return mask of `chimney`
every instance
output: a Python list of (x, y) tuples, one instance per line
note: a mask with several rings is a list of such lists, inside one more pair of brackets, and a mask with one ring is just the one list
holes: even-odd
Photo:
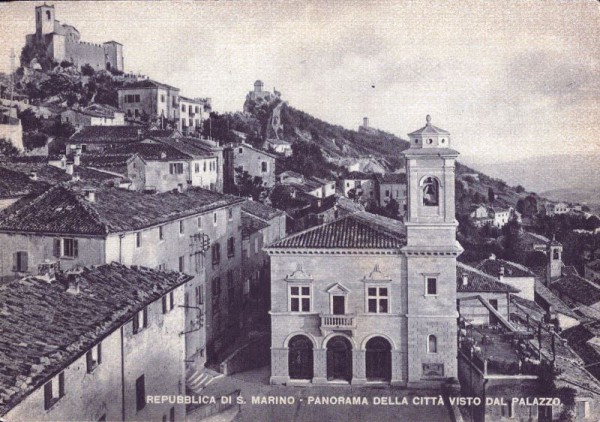
[(468, 276), (465, 274), (463, 274), (462, 277), (462, 284), (463, 286), (467, 286), (468, 284)]
[(80, 291), (80, 276), (81, 272), (82, 271), (78, 270), (67, 274), (68, 285), (67, 292), (68, 293), (74, 294), (78, 294)]
[(30, 172), (29, 176), (31, 180), (36, 181), (38, 180), (37, 172), (33, 171), (31, 172)]
[(505, 268), (502, 264), (502, 266), (500, 266), (499, 271), (499, 275), (500, 277), (504, 276), (505, 272)]
[(365, 129), (369, 127), (369, 119), (368, 117), (364, 117), (363, 120), (363, 126)]
[(74, 166), (73, 162), (68, 162), (67, 161), (65, 170), (67, 174), (72, 175), (73, 175), (74, 170)]
[(85, 198), (88, 202), (93, 203), (96, 201), (95, 194), (95, 189), (91, 188), (88, 188), (84, 189), (84, 194)]
[(491, 253), (489, 258), (490, 260), (494, 260), (496, 259), (496, 255), (493, 253)]

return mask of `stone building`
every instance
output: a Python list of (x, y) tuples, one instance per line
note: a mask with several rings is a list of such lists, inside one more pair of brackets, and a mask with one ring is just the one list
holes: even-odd
[(11, 317), (0, 319), (0, 328), (3, 340), (0, 345), (0, 419), (9, 421), (106, 420), (185, 420), (185, 404), (147, 403), (146, 396), (185, 394), (184, 349), (184, 323), (185, 311), (183, 307), (185, 286), (193, 277), (175, 272), (164, 272), (114, 263), (92, 268), (85, 268), (69, 273), (56, 273), (43, 263), (28, 277), (7, 283), (0, 291), (0, 312)]
[(180, 107), (180, 121), (178, 127), (184, 135), (201, 135), (204, 121), (209, 118), (209, 113), (211, 109), (211, 98), (189, 98), (182, 96), (179, 97)]
[(233, 147), (233, 152), (234, 168), (237, 169), (248, 172), (249, 175), (253, 177), (259, 177), (263, 180), (263, 185), (267, 187), (272, 187), (275, 183), (275, 165), (276, 157), (275, 155), (262, 150), (260, 150), (246, 143), (242, 143)]
[[(34, 273), (40, 264), (55, 263), (65, 270), (81, 265), (98, 265), (115, 262), (165, 270), (176, 270), (195, 276), (186, 286), (185, 294), (191, 306), (186, 309), (186, 359), (191, 367), (202, 367), (207, 359), (218, 360), (218, 353), (236, 334), (240, 324), (238, 310), (227, 306), (228, 300), (241, 300), (241, 199), (198, 188), (191, 188), (184, 191), (149, 195), (124, 189), (100, 187), (96, 190), (87, 189), (76, 182), (69, 185), (59, 184), (30, 201), (14, 205), (13, 210), (0, 220), (0, 276), (3, 281)], [(225, 286), (234, 283), (234, 299), (229, 299)]]
[(73, 125), (76, 130), (86, 126), (120, 126), (125, 125), (124, 113), (120, 110), (110, 106), (101, 104), (93, 104), (82, 109), (70, 109), (65, 111), (60, 114), (61, 122), (65, 123), (69, 123)]
[[(111, 70), (124, 71), (123, 45), (115, 41), (109, 41), (102, 44), (96, 44), (80, 41), (80, 33), (75, 27), (67, 24), (61, 24), (56, 18), (54, 6), (45, 4), (35, 8), (36, 33), (26, 35), (26, 43), (30, 46), (40, 45), (45, 47), (47, 57), (51, 60), (59, 63), (64, 60), (71, 62), (78, 68), (88, 64), (95, 70)], [(24, 67), (30, 63), (22, 63)]]
[(488, 259), (484, 260), (477, 265), (477, 269), (492, 277), (496, 278), (501, 282), (505, 283), (519, 290), (518, 296), (531, 301), (535, 301), (535, 280), (536, 274), (526, 267), (520, 264), (514, 262), (498, 259), (493, 255)]
[(402, 173), (386, 173), (384, 174), (376, 174), (375, 177), (377, 188), (377, 195), (378, 205), (381, 207), (385, 207), (392, 199), (399, 204), (399, 213), (403, 215), (406, 205), (406, 174)]
[(355, 213), (287, 237), (266, 248), (271, 257), (271, 384), (311, 383), (315, 384), (342, 383), (362, 384), (370, 382), (408, 386), (439, 386), (450, 378), (457, 378), (457, 328), (456, 258), (462, 250), (456, 239), (456, 227), (454, 199), (454, 165), (458, 153), (450, 148), (450, 134), (433, 126), (428, 115), (426, 127), (410, 134), (411, 148), (403, 152), (407, 168), (408, 203), (406, 223), (363, 212)]
[(177, 128), (181, 130), (179, 116), (180, 101), (179, 96), (180, 89), (169, 85), (148, 79), (130, 83), (123, 87), (118, 89), (118, 100), (119, 108), (125, 112), (127, 118), (136, 121), (147, 121), (159, 119), (167, 119), (177, 124)]
[(364, 201), (372, 200), (376, 201), (376, 181), (373, 174), (358, 172), (351, 172), (349, 175), (342, 179), (343, 192), (346, 197), (349, 197), (351, 191), (353, 191), (356, 198), (359, 198)]

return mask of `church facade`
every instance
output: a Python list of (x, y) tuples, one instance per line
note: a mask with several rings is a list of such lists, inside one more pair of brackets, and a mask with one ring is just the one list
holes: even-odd
[(412, 387), (439, 386), (450, 378), (457, 378), (456, 258), (463, 251), (456, 239), (456, 227), (454, 197), (455, 160), (459, 153), (450, 148), (450, 134), (432, 125), (428, 115), (426, 127), (409, 134), (411, 147), (404, 152), (407, 178), (407, 213), (404, 223), (364, 212), (348, 215), (332, 222), (290, 236), (272, 244), (267, 250), (271, 257), (271, 384), (388, 384)]

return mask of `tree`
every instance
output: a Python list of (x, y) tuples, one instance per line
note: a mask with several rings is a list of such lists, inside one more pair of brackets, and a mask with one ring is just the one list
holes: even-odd
[(60, 116), (57, 116), (54, 125), (49, 128), (48, 133), (49, 135), (62, 138), (68, 138), (75, 133), (75, 128), (71, 123), (67, 122), (61, 122)]
[(95, 71), (91, 65), (86, 63), (86, 64), (83, 65), (81, 69), (81, 72), (83, 76), (94, 76), (95, 72)]
[(73, 66), (73, 64), (67, 60), (63, 60), (60, 64), (60, 65), (63, 69)]
[(525, 188), (521, 185), (517, 185), (515, 189), (517, 193), (523, 193), (525, 190)]
[(488, 190), (488, 200), (490, 204), (493, 204), (496, 198), (495, 193), (492, 187), (489, 187)]
[(235, 169), (236, 175), (236, 186), (238, 195), (244, 197), (252, 197), (253, 200), (258, 201), (265, 190), (262, 178), (256, 176), (252, 177), (248, 172), (244, 170), (240, 167)]
[(537, 200), (534, 195), (529, 195), (523, 199), (519, 199), (516, 206), (518, 212), (525, 216), (531, 217), (537, 215), (538, 211), (538, 207)]
[(395, 199), (391, 198), (389, 202), (384, 206), (385, 213), (388, 217), (393, 218), (397, 218), (398, 216), (399, 209), (400, 205), (399, 204)]
[(47, 144), (47, 137), (45, 134), (38, 132), (34, 132), (32, 133), (25, 133), (23, 136), (23, 145), (25, 149), (30, 150), (43, 147)]
[(19, 150), (13, 145), (11, 141), (5, 138), (0, 138), (0, 156), (7, 156), (7, 157), (20, 155), (19, 154)]
[(35, 113), (30, 109), (26, 109), (18, 114), (17, 117), (21, 120), (22, 128), (24, 132), (41, 130), (43, 128), (42, 124), (41, 119), (37, 117)]

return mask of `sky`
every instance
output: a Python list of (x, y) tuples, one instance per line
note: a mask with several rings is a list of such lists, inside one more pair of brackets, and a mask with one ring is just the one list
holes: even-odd
[[(459, 150), (467, 162), (509, 161), (533, 156), (563, 154), (600, 154), (600, 2), (594, 0), (556, 1), (395, 1), (343, 0), (315, 1), (208, 1), (197, 2), (171, 1), (143, 2), (55, 2), (57, 20), (76, 26), (84, 41), (99, 43), (113, 39), (124, 44), (125, 70), (143, 73), (156, 80), (179, 87), (183, 96), (211, 97), (215, 111), (239, 111), (255, 80), (263, 80), (268, 91), (275, 87), (291, 105), (328, 122), (355, 129), (367, 115), (372, 126), (406, 138), (406, 134), (425, 125), (425, 114), (431, 114), (433, 124), (449, 131), (454, 148)], [(34, 8), (39, 2), (0, 3), (0, 71), (9, 71), (11, 47), (19, 55), (27, 34), (35, 31)]]

